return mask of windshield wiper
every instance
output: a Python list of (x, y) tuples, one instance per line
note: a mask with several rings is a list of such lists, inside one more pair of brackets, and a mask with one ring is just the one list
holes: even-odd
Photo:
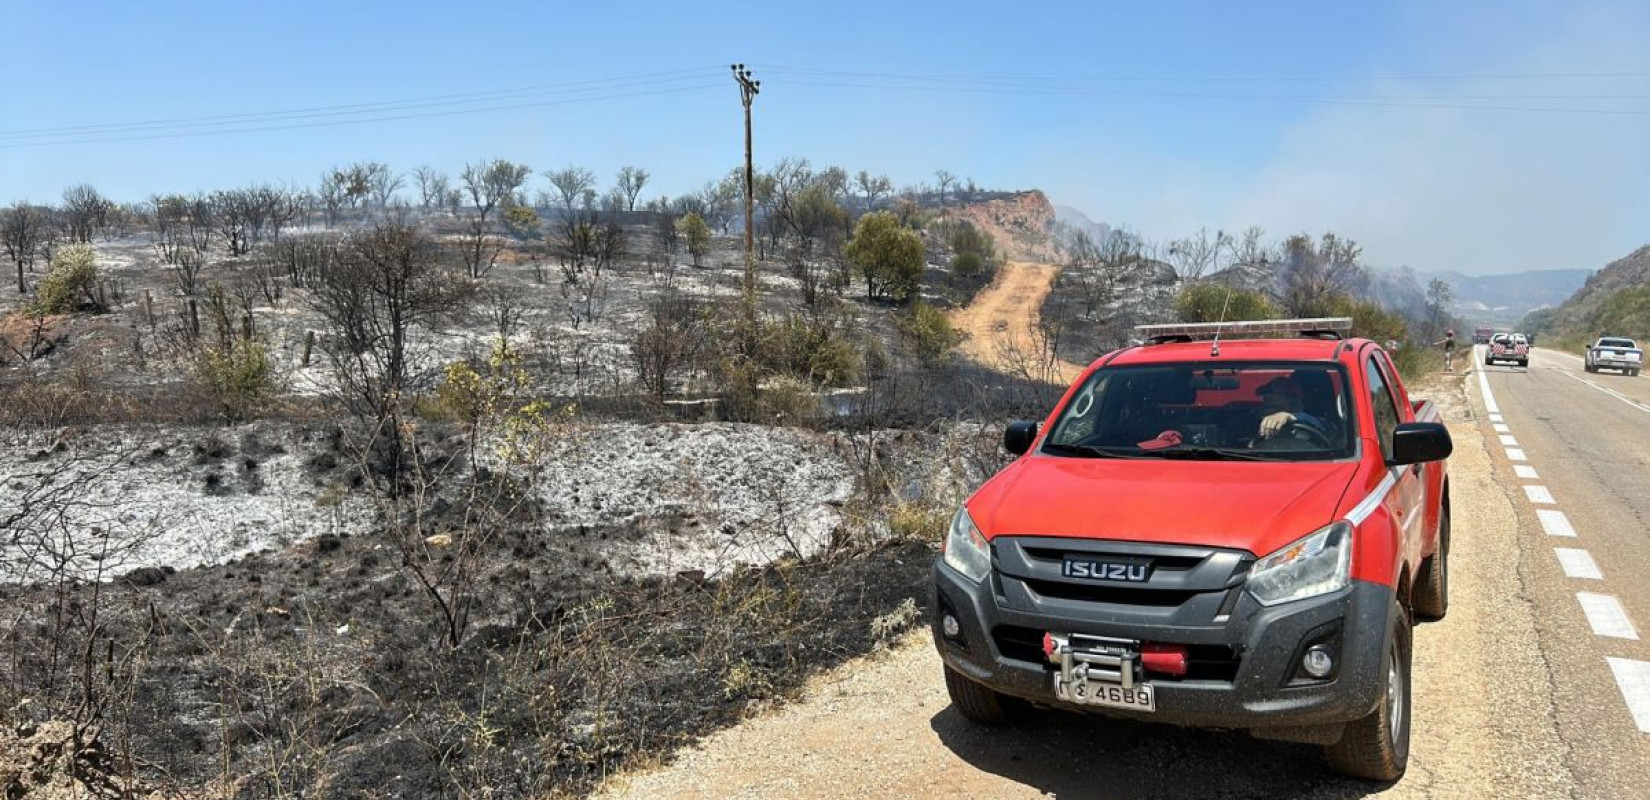
[(1047, 452), (1066, 454), (1084, 457), (1111, 458), (1142, 458), (1146, 456), (1123, 453), (1111, 448), (1089, 445), (1046, 442), (1042, 449)]
[(1159, 450), (1154, 453), (1157, 457), (1173, 459), (1231, 460), (1254, 461), (1264, 461), (1277, 460), (1271, 457), (1243, 450), (1208, 447), (1177, 447)]

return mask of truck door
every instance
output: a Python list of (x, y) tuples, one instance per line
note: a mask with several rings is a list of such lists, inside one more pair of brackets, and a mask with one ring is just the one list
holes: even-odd
[[(1425, 507), (1424, 488), (1421, 464), (1389, 468), (1396, 484), (1387, 497), (1388, 511), (1401, 525), (1403, 540), (1398, 546), (1405, 555), (1404, 561), (1411, 564), (1418, 564), (1422, 551), (1423, 520)], [(1384, 459), (1391, 459), (1393, 434), (1399, 424), (1409, 417), (1400, 410), (1406, 408), (1397, 391), (1385, 359), (1373, 351), (1365, 356), (1366, 378), (1376, 425), (1376, 435)]]

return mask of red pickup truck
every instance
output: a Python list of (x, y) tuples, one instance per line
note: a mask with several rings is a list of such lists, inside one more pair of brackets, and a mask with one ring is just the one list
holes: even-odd
[(1345, 338), (1351, 320), (1332, 319), (1141, 327), (1146, 343), (1106, 354), (1085, 369), (1044, 421), (1009, 424), (1003, 446), (1019, 457), (980, 487), (955, 514), (933, 572), (932, 625), (952, 703), (967, 719), (995, 725), (1037, 707), (1095, 712), (1181, 725), (1248, 729), (1254, 736), (1322, 745), (1335, 768), (1361, 778), (1395, 781), (1406, 769), (1411, 720), (1412, 620), (1442, 618), (1448, 603), (1449, 501), (1445, 463), (1452, 441), (1432, 404), (1410, 399), (1385, 351), (1370, 340)]

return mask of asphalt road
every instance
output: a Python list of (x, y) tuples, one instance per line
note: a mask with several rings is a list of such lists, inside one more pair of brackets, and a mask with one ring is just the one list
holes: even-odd
[[(1505, 487), (1518, 516), (1519, 577), (1536, 615), (1536, 644), (1550, 673), (1553, 716), (1577, 798), (1650, 798), (1650, 378), (1633, 378), (1617, 373), (1586, 374), (1579, 357), (1544, 349), (1534, 350), (1528, 368), (1483, 365), (1481, 347), (1474, 367), (1484, 379), (1471, 381), (1475, 410), (1483, 416), (1495, 479)], [(1486, 403), (1482, 389), (1487, 385), (1492, 403)]]
[[(1412, 757), (1406, 778), (1390, 786), (1348, 779), (1331, 772), (1313, 747), (1254, 740), (1243, 733), (1184, 730), (1051, 712), (1012, 728), (992, 730), (971, 724), (950, 707), (927, 632), (917, 631), (881, 655), (846, 665), (818, 679), (795, 701), (709, 738), (655, 768), (616, 778), (601, 795), (607, 798), (929, 798), (1364, 798), (1643, 800), (1650, 798), (1650, 732), (1642, 732), (1609, 659), (1650, 664), (1645, 641), (1595, 635), (1576, 592), (1617, 598), (1637, 635), (1650, 636), (1650, 412), (1578, 381), (1579, 365), (1540, 351), (1529, 370), (1500, 367), (1439, 377), (1416, 393), (1439, 400), (1457, 446), (1450, 463), (1454, 520), (1451, 608), (1446, 619), (1417, 627)], [(1555, 547), (1589, 551), (1603, 579), (1571, 578), (1561, 569)], [(1587, 379), (1650, 405), (1650, 381), (1587, 375)], [(1578, 535), (1567, 538), (1546, 533), (1537, 510), (1561, 511)], [(1481, 374), (1498, 402), (1493, 422), (1480, 389)], [(1534, 502), (1524, 486), (1543, 486), (1556, 502)], [(1523, 462), (1509, 459), (1508, 447), (1522, 451)]]

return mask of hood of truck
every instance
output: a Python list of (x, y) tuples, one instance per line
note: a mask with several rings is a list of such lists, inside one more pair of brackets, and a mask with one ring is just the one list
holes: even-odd
[(988, 539), (1004, 535), (1032, 535), (1195, 545), (1243, 549), (1263, 556), (1334, 521), (1337, 508), (1360, 465), (1356, 462), (1254, 462), (1069, 458), (1034, 454), (1019, 459), (981, 487), (966, 504), (972, 519)]

